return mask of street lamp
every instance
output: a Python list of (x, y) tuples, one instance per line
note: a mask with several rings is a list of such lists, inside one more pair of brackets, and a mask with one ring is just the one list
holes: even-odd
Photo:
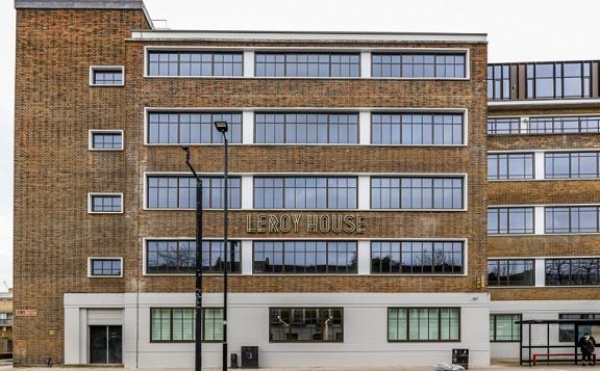
[(196, 179), (196, 242), (195, 263), (196, 267), (195, 276), (196, 279), (195, 284), (196, 301), (195, 310), (195, 371), (200, 371), (202, 366), (201, 358), (202, 331), (202, 245), (202, 180), (197, 174), (190, 162), (190, 152), (188, 147), (183, 147), (183, 149), (186, 153), (186, 163)]
[(215, 121), (214, 125), (217, 131), (221, 133), (224, 141), (224, 205), (223, 220), (224, 262), (223, 285), (223, 339), (222, 370), (227, 371), (227, 350), (228, 346), (227, 341), (227, 300), (228, 290), (227, 286), (228, 280), (228, 256), (229, 252), (228, 243), (228, 142), (226, 134), (228, 130), (228, 123), (225, 121)]

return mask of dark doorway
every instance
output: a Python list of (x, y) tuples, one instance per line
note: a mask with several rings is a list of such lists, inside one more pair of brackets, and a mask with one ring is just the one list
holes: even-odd
[(122, 326), (90, 326), (90, 364), (122, 364)]

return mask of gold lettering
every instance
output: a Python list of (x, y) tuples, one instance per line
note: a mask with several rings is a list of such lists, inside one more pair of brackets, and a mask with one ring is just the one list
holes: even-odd
[(257, 216), (257, 232), (262, 233), (268, 232), (267, 231), (269, 216), (267, 215), (262, 214)]
[(318, 232), (318, 216), (316, 215), (308, 215), (307, 218), (307, 232), (311, 233)]
[(281, 215), (280, 220), (279, 226), (281, 232), (286, 233), (290, 232), (292, 227), (291, 216), (288, 214), (283, 214), (285, 215)]
[(252, 221), (252, 217), (251, 215), (247, 215), (247, 233), (255, 233), (257, 232), (255, 226), (254, 227)]
[(331, 217), (331, 230), (335, 233), (341, 233), (343, 230), (342, 216), (340, 215), (335, 215)]
[(319, 225), (320, 232), (324, 233), (329, 232), (330, 228), (330, 220), (328, 216), (320, 216), (320, 220)]
[(344, 232), (349, 233), (353, 233), (356, 231), (355, 218), (354, 216), (350, 215), (345, 215), (344, 218)]
[(296, 214), (292, 215), (294, 227), (294, 232), (297, 233), (299, 232), (299, 225), (301, 217), (301, 215), (299, 214)]
[(357, 222), (356, 223), (356, 233), (362, 234), (365, 233), (366, 228), (365, 225), (365, 217), (363, 216), (358, 215), (356, 218)]
[(279, 232), (279, 220), (277, 216), (275, 215), (269, 215), (269, 233), (274, 232)]

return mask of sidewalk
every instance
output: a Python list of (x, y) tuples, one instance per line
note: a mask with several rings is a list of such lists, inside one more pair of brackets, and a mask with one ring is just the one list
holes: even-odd
[[(533, 367), (521, 366), (516, 363), (496, 364), (484, 367), (470, 367), (469, 371), (556, 371), (589, 370), (600, 370), (600, 365), (594, 366), (587, 366), (583, 369), (581, 365), (540, 365)], [(259, 371), (434, 371), (435, 367), (433, 365), (420, 367), (410, 366), (370, 367), (325, 367), (303, 368), (260, 368)], [(18, 371), (73, 371), (77, 370), (86, 371), (124, 371), (124, 368), (104, 367), (60, 367), (56, 366), (50, 367), (23, 367), (13, 368), (12, 363), (6, 360), (0, 360), (0, 370), (3, 371), (13, 370)], [(172, 369), (157, 368), (153, 369), (138, 369), (135, 371), (193, 371), (193, 369)], [(203, 368), (204, 371), (218, 371), (223, 370), (220, 368)], [(241, 371), (249, 369), (236, 369)]]

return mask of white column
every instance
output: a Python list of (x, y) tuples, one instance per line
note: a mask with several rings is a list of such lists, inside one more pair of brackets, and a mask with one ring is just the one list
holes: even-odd
[(541, 180), (545, 179), (545, 153), (543, 152), (535, 152), (534, 155), (534, 167), (535, 179), (537, 180)]
[(364, 145), (369, 145), (371, 142), (371, 111), (359, 111), (359, 144)]
[(361, 52), (360, 57), (361, 77), (364, 78), (368, 78), (372, 77), (371, 74), (371, 53), (369, 52)]
[(252, 241), (248, 240), (242, 240), (241, 243), (241, 275), (251, 275), (252, 273), (253, 260), (252, 247)]
[(254, 51), (244, 51), (243, 56), (243, 76), (246, 77), (254, 77)]
[(358, 250), (357, 254), (358, 268), (358, 275), (366, 275), (370, 274), (371, 263), (370, 262), (370, 241), (359, 240), (357, 248)]
[(520, 132), (521, 134), (525, 134), (529, 132), (529, 124), (529, 117), (525, 116), (521, 117), (520, 118)]
[(241, 178), (241, 190), (242, 188), (241, 197), (242, 197), (241, 202), (241, 208), (248, 210), (253, 208), (253, 177), (249, 175), (242, 175)]
[(535, 286), (538, 287), (544, 287), (545, 285), (545, 259), (541, 258), (537, 258), (536, 260), (535, 258), (535, 264), (534, 268), (535, 272)]
[(535, 206), (534, 209), (534, 214), (535, 226), (534, 233), (538, 235), (541, 235), (545, 233), (545, 212), (544, 214), (545, 208), (542, 206)]
[(254, 138), (254, 111), (242, 111), (242, 144), (253, 144)]
[(358, 176), (358, 210), (370, 210), (370, 176)]

